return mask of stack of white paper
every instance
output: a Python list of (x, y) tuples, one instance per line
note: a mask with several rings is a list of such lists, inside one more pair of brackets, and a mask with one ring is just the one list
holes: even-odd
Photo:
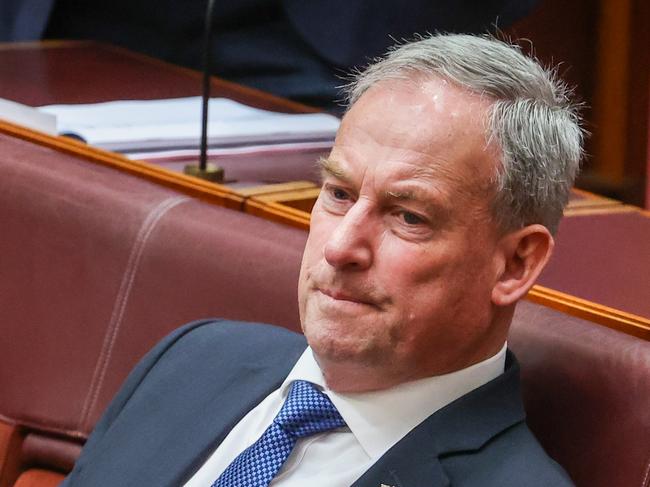
[[(194, 148), (200, 143), (201, 107), (201, 97), (145, 101), (121, 101), (80, 105), (52, 105), (39, 108), (43, 111), (56, 115), (58, 133), (78, 136), (92, 145), (115, 151), (131, 151)], [(267, 144), (333, 140), (340, 120), (332, 115), (318, 113), (312, 114), (284, 114), (253, 108), (228, 99), (214, 97), (209, 103), (208, 144), (212, 146), (226, 146), (256, 144)]]
[(32, 107), (9, 100), (0, 98), (0, 118), (16, 124), (20, 125), (52, 135), (56, 135), (56, 117), (48, 113), (44, 113)]

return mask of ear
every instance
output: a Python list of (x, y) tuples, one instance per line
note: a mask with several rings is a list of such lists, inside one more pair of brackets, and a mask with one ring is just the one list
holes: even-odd
[(502, 261), (499, 277), (492, 291), (492, 302), (499, 306), (507, 306), (515, 303), (524, 296), (533, 285), (550, 257), (554, 244), (554, 240), (548, 229), (542, 225), (534, 224), (505, 235), (500, 242)]

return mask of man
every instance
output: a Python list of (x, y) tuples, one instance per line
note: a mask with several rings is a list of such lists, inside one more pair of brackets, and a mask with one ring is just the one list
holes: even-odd
[(401, 46), (359, 75), (350, 88), (351, 107), (344, 118), (330, 157), (322, 161), (323, 187), (313, 211), (311, 229), (303, 258), (299, 286), (301, 321), (308, 348), (301, 337), (272, 327), (209, 321), (192, 323), (164, 340), (136, 368), (96, 428), (66, 485), (168, 485), (381, 486), (545, 486), (572, 485), (560, 466), (547, 457), (526, 426), (518, 388), (518, 366), (505, 345), (516, 302), (527, 293), (551, 254), (555, 232), (580, 160), (582, 133), (564, 86), (514, 48), (493, 39), (456, 35), (439, 35)]

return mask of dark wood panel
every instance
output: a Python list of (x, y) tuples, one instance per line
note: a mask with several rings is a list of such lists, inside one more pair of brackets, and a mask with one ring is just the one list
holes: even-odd
[(629, 203), (650, 208), (650, 180), (648, 176), (650, 160), (649, 135), (650, 129), (650, 3), (644, 0), (543, 0), (531, 15), (523, 19), (508, 30), (507, 34), (520, 41), (525, 51), (531, 51), (546, 65), (560, 65), (559, 72), (570, 84), (575, 86), (577, 95), (584, 103), (583, 113), (590, 136), (586, 142), (586, 157), (583, 171), (578, 180), (580, 187), (619, 199)]
[[(0, 44), (0, 97), (35, 106), (57, 103), (90, 103), (114, 100), (143, 99), (154, 99), (196, 96), (201, 94), (201, 76), (197, 72), (176, 66), (119, 48), (94, 42), (54, 42), (15, 44)], [(314, 112), (312, 108), (249, 88), (214, 78), (212, 84), (212, 96), (223, 96), (265, 109), (289, 112)]]

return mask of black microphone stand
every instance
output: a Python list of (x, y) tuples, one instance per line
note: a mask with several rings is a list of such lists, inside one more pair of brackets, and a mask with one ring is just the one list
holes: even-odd
[(215, 182), (222, 182), (224, 177), (224, 172), (223, 168), (207, 162), (208, 112), (209, 108), (210, 90), (211, 38), (213, 18), (214, 0), (208, 0), (207, 4), (204, 34), (203, 51), (202, 103), (202, 114), (201, 135), (199, 165), (189, 164), (185, 166), (184, 173), (193, 176)]

